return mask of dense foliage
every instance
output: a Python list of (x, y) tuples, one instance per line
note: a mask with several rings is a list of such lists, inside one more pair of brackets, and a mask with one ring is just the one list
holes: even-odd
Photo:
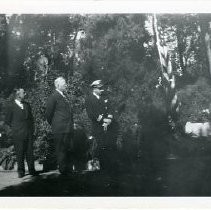
[[(28, 92), (27, 100), (31, 103), (36, 126), (35, 135), (35, 153), (37, 158), (44, 158), (51, 138), (50, 128), (44, 118), (45, 107), (47, 99), (54, 88), (52, 83), (57, 76), (64, 76), (68, 82), (68, 93), (74, 112), (74, 122), (85, 130), (87, 135), (91, 135), (90, 124), (84, 105), (84, 99), (89, 90), (89, 84), (96, 79), (103, 79), (108, 94), (116, 112), (116, 117), (120, 125), (120, 140), (126, 150), (139, 152), (143, 134), (143, 127), (148, 123), (148, 127), (156, 129), (155, 133), (161, 133), (168, 130), (166, 119), (166, 99), (162, 87), (158, 87), (158, 79), (161, 74), (159, 59), (156, 48), (151, 19), (152, 15), (140, 14), (126, 14), (76, 15), (0, 15), (0, 57), (2, 61), (0, 65), (1, 111), (1, 121), (3, 121), (4, 108), (12, 89), (17, 86), (23, 86)], [(169, 15), (160, 14), (158, 17), (159, 25), (162, 29), (166, 43), (172, 55), (173, 72), (176, 76), (176, 88), (182, 105), (178, 122), (183, 126), (188, 121), (207, 121), (209, 117), (202, 114), (202, 110), (210, 107), (210, 74), (204, 39), (205, 34), (209, 32), (209, 16), (194, 14), (185, 14), (182, 20), (180, 15)], [(2, 125), (2, 130), (8, 129)], [(158, 126), (160, 123), (165, 126)]]
[(210, 110), (211, 92), (211, 88), (207, 79), (203, 78), (199, 78), (194, 84), (188, 85), (183, 89), (179, 91), (179, 96), (181, 99), (182, 103), (180, 115), (181, 115), (180, 119), (180, 123), (184, 126), (187, 121), (196, 122), (206, 122), (210, 120), (209, 114), (204, 110)]

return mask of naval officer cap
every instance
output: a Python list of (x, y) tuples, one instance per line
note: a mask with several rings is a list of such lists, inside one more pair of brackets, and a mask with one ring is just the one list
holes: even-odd
[(92, 82), (90, 86), (93, 88), (99, 88), (103, 87), (102, 81), (100, 80), (96, 80)]

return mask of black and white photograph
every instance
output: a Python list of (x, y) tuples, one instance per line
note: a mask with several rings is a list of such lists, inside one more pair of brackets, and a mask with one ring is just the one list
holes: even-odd
[(94, 12), (93, 7), (90, 12), (85, 10), (57, 12), (43, 10), (39, 12), (8, 10), (0, 12), (0, 197), (80, 197), (83, 203), (83, 197), (98, 197), (139, 197), (211, 197), (211, 12), (168, 12), (163, 11), (159, 12), (150, 11), (132, 12), (125, 10), (118, 12)]

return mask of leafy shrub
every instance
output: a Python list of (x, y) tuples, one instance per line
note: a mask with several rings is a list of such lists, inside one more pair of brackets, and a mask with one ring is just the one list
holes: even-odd
[(184, 126), (187, 121), (194, 122), (204, 122), (209, 120), (209, 115), (203, 112), (204, 109), (208, 109), (210, 108), (211, 96), (211, 86), (210, 86), (208, 81), (206, 78), (200, 77), (195, 83), (191, 85), (187, 85), (185, 88), (181, 89), (178, 93), (179, 98), (182, 104), (180, 110), (180, 116), (179, 120), (180, 124)]
[[(28, 97), (27, 99), (32, 106), (32, 110), (35, 121), (35, 157), (39, 159), (44, 159), (48, 152), (49, 146), (49, 142), (52, 138), (51, 132), (51, 128), (45, 119), (45, 115), (46, 103), (49, 97), (55, 89), (54, 85), (54, 81), (58, 76), (63, 76), (60, 71), (50, 70), (47, 77), (45, 78), (40, 77), (40, 78), (32, 88), (28, 92)], [(88, 132), (90, 127), (85, 124), (89, 124), (88, 118), (86, 112), (84, 108), (84, 96), (82, 91), (83, 85), (80, 75), (76, 71), (71, 78), (67, 81), (68, 85), (67, 90), (67, 96), (72, 106), (74, 114), (74, 122), (78, 124), (84, 128)]]

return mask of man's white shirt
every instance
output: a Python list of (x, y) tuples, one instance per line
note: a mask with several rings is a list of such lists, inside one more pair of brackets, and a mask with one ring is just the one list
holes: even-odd
[(15, 103), (22, 109), (24, 109), (24, 106), (23, 105), (19, 100), (15, 99)]
[(66, 97), (63, 93), (63, 92), (57, 89), (55, 90), (58, 91), (65, 99)]
[(100, 99), (100, 96), (95, 93), (93, 93), (94, 97), (95, 95), (98, 100)]

